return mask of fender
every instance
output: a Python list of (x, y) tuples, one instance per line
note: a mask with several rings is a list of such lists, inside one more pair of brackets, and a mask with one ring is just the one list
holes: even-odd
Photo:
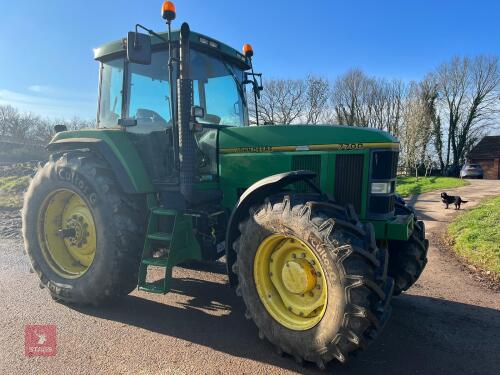
[(136, 193), (138, 192), (132, 180), (123, 165), (113, 151), (108, 143), (101, 139), (91, 138), (69, 138), (57, 140), (47, 145), (47, 149), (51, 152), (58, 151), (66, 151), (88, 149), (99, 155), (106, 160), (115, 175), (118, 183), (125, 193)]
[(225, 242), (226, 261), (227, 269), (230, 285), (234, 287), (238, 284), (237, 276), (232, 270), (232, 266), (236, 260), (236, 254), (232, 245), (240, 233), (237, 225), (248, 216), (250, 208), (254, 205), (263, 202), (266, 197), (282, 192), (284, 187), (299, 181), (305, 181), (319, 193), (321, 193), (320, 189), (314, 185), (312, 181), (317, 173), (305, 170), (297, 170), (273, 175), (260, 180), (255, 183), (245, 190), (232, 212), (228, 223)]

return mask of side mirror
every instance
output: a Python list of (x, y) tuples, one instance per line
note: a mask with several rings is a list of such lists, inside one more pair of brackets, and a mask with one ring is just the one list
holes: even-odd
[(204, 128), (204, 125), (195, 121), (199, 118), (204, 118), (205, 116), (205, 110), (203, 107), (199, 106), (192, 106), (191, 109), (191, 120), (189, 126), (190, 126), (190, 130), (194, 132), (202, 132)]
[(127, 118), (122, 118), (118, 119), (118, 125), (122, 127), (130, 127), (137, 126), (137, 119)]
[(127, 58), (129, 62), (139, 64), (147, 65), (151, 64), (151, 37), (148, 35), (135, 32), (129, 32), (127, 39)]
[[(252, 90), (259, 100), (260, 98), (260, 92), (263, 91), (262, 80), (262, 74), (258, 73), (247, 73), (249, 72), (245, 73), (245, 79), (242, 83), (243, 85), (250, 84), (252, 85)], [(260, 83), (258, 82), (256, 77), (260, 78)], [(248, 78), (252, 75), (252, 79)]]
[(192, 106), (191, 109), (191, 116), (193, 119), (200, 118), (204, 118), (205, 116), (205, 110), (203, 107), (199, 106)]
[(259, 84), (255, 81), (253, 81), (253, 90), (258, 99), (262, 98), (261, 97), (260, 93), (263, 89), (263, 87), (258, 85)]

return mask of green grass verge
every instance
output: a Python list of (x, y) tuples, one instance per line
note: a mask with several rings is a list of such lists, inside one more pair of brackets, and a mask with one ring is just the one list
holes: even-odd
[(418, 180), (414, 177), (399, 177), (397, 180), (396, 190), (401, 196), (406, 197), (440, 189), (454, 188), (464, 186), (469, 184), (466, 180), (450, 177), (419, 177)]
[(6, 177), (0, 177), (0, 208), (7, 209), (17, 209), (22, 207), (22, 196), (24, 192), (27, 188), (29, 184), (30, 180), (30, 176), (10, 176)]
[(496, 277), (500, 277), (500, 196), (482, 201), (477, 207), (463, 213), (454, 220), (448, 227), (448, 233), (454, 243), (453, 247), (456, 253), (467, 259), (471, 263), (493, 273)]

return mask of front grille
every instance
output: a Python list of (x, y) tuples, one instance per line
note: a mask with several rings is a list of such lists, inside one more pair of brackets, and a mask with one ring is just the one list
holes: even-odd
[(345, 204), (352, 203), (357, 213), (361, 212), (362, 194), (364, 156), (359, 154), (341, 154), (336, 155), (335, 170), (334, 197), (337, 202), (341, 204)]
[[(292, 157), (292, 170), (308, 170), (316, 173), (316, 177), (313, 180), (314, 183), (319, 186), (320, 179), (321, 165), (321, 155), (296, 155)], [(308, 184), (304, 182), (298, 182), (294, 184), (297, 192), (307, 192), (311, 190)]]
[(398, 151), (375, 151), (372, 156), (372, 164), (371, 179), (391, 179), (396, 177), (398, 157)]
[(386, 214), (391, 212), (394, 210), (395, 200), (395, 195), (385, 196), (374, 196), (373, 194), (370, 198), (369, 209), (371, 214)]

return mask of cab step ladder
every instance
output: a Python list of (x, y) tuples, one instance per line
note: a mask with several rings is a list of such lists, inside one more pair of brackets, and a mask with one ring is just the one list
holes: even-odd
[[(197, 242), (194, 238), (192, 222), (192, 218), (172, 209), (158, 207), (150, 208), (150, 214), (143, 252), (139, 270), (138, 283), (138, 289), (143, 291), (160, 294), (165, 294), (171, 289), (172, 275), (172, 270), (174, 266), (191, 259), (196, 260), (201, 260), (201, 250)], [(147, 282), (148, 268), (151, 266), (164, 269), (164, 278), (152, 282)], [(164, 250), (159, 253), (158, 249)]]
[[(168, 292), (170, 283), (172, 276), (172, 269), (169, 265), (169, 255), (175, 230), (177, 216), (177, 211), (161, 208), (154, 208), (150, 210), (150, 215), (144, 247), (139, 272), (138, 289), (153, 293), (160, 293), (164, 294)], [(164, 268), (164, 278), (153, 282), (147, 282), (148, 266), (154, 266)], [(159, 225), (159, 217), (167, 217), (171, 230), (167, 232), (162, 232), (158, 231)], [(163, 248), (167, 251), (156, 258), (154, 252), (157, 247)]]

